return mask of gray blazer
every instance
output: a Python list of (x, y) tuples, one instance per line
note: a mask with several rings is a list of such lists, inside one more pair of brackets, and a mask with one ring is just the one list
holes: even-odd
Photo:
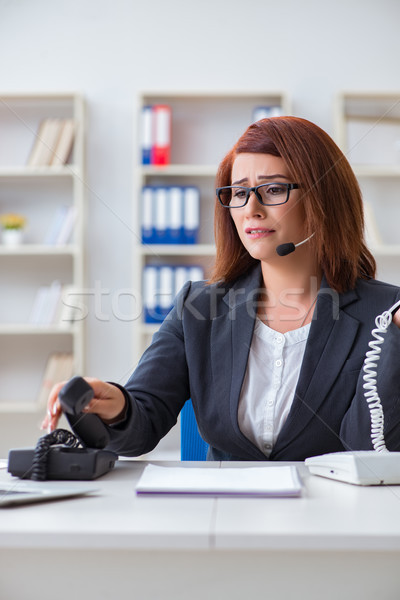
[[(130, 405), (125, 421), (110, 427), (111, 443), (109, 447), (122, 455), (136, 456), (151, 451), (175, 423), (185, 401), (191, 397), (202, 437), (210, 446), (208, 458), (212, 460), (266, 460), (265, 456), (240, 430), (238, 423), (238, 404), (255, 323), (257, 298), (262, 270), (258, 266), (232, 284), (207, 285), (203, 282), (187, 283), (177, 297), (174, 307), (123, 389)], [(358, 281), (355, 289), (340, 295), (331, 290), (324, 279), (319, 293), (291, 410), (270, 456), (270, 460), (302, 460), (313, 455), (347, 449), (371, 449), (370, 430), (370, 415), (363, 391), (362, 367), (376, 316), (393, 305), (400, 296), (400, 288), (370, 279)], [(400, 451), (400, 330), (391, 323), (378, 364), (378, 387), (385, 413), (385, 432), (387, 448)]]

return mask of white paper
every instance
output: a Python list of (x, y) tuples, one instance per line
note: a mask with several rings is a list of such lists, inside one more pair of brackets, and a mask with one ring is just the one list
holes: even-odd
[(247, 467), (231, 468), (174, 467), (147, 465), (136, 487), (137, 494), (182, 494), (260, 496), (300, 496), (303, 488), (295, 466)]

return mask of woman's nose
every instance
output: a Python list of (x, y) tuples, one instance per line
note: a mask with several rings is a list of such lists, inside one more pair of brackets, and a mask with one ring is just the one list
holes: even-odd
[(251, 191), (249, 196), (248, 201), (244, 208), (246, 216), (252, 216), (257, 215), (264, 216), (265, 207), (259, 202), (255, 192)]

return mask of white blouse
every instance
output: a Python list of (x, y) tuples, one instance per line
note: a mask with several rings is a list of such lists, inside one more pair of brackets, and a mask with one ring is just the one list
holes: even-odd
[(268, 457), (284, 424), (292, 404), (310, 328), (310, 324), (286, 333), (280, 333), (272, 329), (257, 318), (251, 344), (247, 366), (239, 402), (238, 413), (239, 426), (243, 434), (249, 439)]

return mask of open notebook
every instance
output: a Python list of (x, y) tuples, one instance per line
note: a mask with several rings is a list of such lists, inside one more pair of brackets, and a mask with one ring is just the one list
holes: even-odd
[(301, 496), (302, 486), (296, 467), (288, 466), (207, 468), (195, 467), (176, 467), (160, 466), (149, 464), (145, 469), (136, 487), (137, 494), (172, 494), (234, 496), (283, 497), (290, 497)]

